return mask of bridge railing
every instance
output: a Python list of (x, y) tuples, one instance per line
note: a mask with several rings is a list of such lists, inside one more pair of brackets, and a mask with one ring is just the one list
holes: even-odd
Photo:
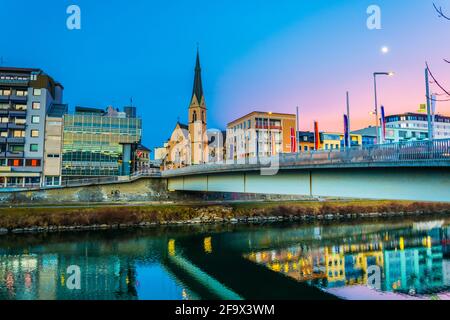
[(307, 165), (328, 164), (351, 163), (397, 162), (400, 163), (414, 161), (424, 162), (429, 161), (450, 160), (450, 139), (445, 139), (441, 140), (407, 142), (359, 147), (355, 147), (346, 149), (322, 151), (313, 151), (308, 153), (288, 154), (280, 154), (280, 165)]
[(283, 153), (270, 157), (264, 157), (248, 159), (228, 160), (219, 162), (188, 166), (183, 168), (163, 171), (162, 175), (165, 176), (214, 172), (232, 170), (242, 170), (267, 166), (277, 166), (281, 167), (304, 166), (354, 164), (389, 163), (398, 165), (415, 162), (423, 164), (429, 162), (433, 162), (445, 160), (450, 161), (450, 139), (441, 139), (443, 140), (404, 142), (351, 148), (335, 150), (324, 150), (295, 153)]

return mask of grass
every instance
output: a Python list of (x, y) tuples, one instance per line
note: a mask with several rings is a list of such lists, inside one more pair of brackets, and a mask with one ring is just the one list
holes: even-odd
[(369, 213), (395, 213), (399, 212), (421, 214), (450, 213), (450, 203), (434, 203), (403, 201), (329, 201), (323, 202), (311, 201), (268, 202), (246, 203), (237, 203), (218, 205), (171, 204), (149, 205), (109, 205), (90, 207), (37, 207), (0, 208), (0, 228), (12, 229), (19, 228), (62, 226), (77, 226), (131, 224), (136, 225), (140, 223), (155, 223), (185, 221), (196, 219), (207, 221), (245, 217), (298, 216), (362, 214)]

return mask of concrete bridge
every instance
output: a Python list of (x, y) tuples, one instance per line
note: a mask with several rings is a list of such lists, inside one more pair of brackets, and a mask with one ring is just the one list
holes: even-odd
[(273, 157), (193, 166), (162, 172), (162, 178), (166, 179), (169, 191), (232, 192), (240, 193), (271, 194), (379, 199), (431, 201), (450, 201), (450, 140), (437, 140), (392, 144), (340, 150), (293, 154), (281, 154)]
[(67, 182), (64, 186), (0, 192), (0, 203), (56, 202), (91, 202), (184, 200), (191, 199), (201, 200), (204, 193), (214, 193), (213, 197), (232, 196), (239, 193), (239, 198), (249, 197), (254, 198), (280, 198), (279, 195), (285, 198), (328, 197), (430, 201), (450, 202), (450, 140), (441, 140), (401, 143), (349, 149), (292, 154), (281, 154), (268, 158), (248, 159), (190, 166), (179, 169), (160, 172), (139, 172), (129, 177), (91, 178)]

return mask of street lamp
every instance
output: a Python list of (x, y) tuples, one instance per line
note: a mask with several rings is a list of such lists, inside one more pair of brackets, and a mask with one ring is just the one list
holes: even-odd
[(373, 74), (374, 82), (374, 86), (375, 106), (375, 111), (376, 123), (375, 121), (376, 127), (376, 132), (377, 144), (381, 143), (380, 142), (379, 135), (379, 128), (378, 109), (377, 92), (377, 88), (376, 77), (379, 76), (393, 76), (394, 74), (394, 72), (374, 72)]

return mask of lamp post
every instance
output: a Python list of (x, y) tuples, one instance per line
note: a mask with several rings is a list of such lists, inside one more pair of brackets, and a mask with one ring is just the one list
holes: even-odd
[(375, 107), (375, 114), (376, 120), (375, 124), (376, 130), (376, 134), (377, 144), (381, 143), (380, 142), (379, 128), (378, 109), (377, 90), (377, 86), (376, 77), (380, 75), (388, 76), (392, 76), (395, 74), (392, 72), (375, 72), (373, 73), (374, 83), (374, 87)]

